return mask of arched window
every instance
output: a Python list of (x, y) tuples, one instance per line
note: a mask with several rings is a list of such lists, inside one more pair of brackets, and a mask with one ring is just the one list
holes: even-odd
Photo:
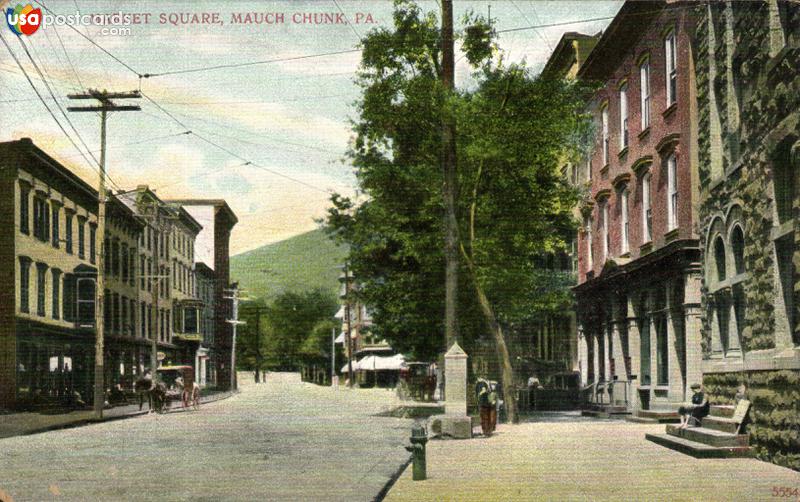
[(731, 244), (734, 260), (735, 270), (736, 274), (741, 274), (745, 272), (744, 255), (744, 240), (742, 228), (738, 225), (736, 225), (731, 234)]
[(715, 262), (717, 274), (717, 279), (721, 281), (725, 280), (726, 275), (725, 250), (724, 243), (721, 237), (719, 236), (715, 239), (714, 246), (714, 252)]

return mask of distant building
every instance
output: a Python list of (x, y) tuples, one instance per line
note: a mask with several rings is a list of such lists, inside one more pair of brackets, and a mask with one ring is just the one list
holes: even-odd
[(225, 289), (230, 287), (230, 233), (239, 220), (223, 199), (181, 199), (168, 201), (181, 207), (203, 227), (196, 239), (196, 261), (205, 264), (213, 273), (213, 290), (214, 305), (212, 313), (214, 317), (214, 345), (209, 347), (211, 359), (207, 361), (213, 365), (219, 387), (230, 386), (231, 376), (230, 370), (232, 339), (231, 324), (226, 321), (231, 318), (231, 300), (225, 299)]
[(199, 332), (201, 336), (201, 342), (196, 354), (195, 366), (196, 370), (196, 377), (201, 386), (216, 385), (216, 369), (212, 361), (212, 352), (215, 345), (215, 303), (214, 299), (215, 285), (215, 278), (214, 271), (202, 262), (196, 262), (195, 267), (197, 286), (197, 297), (201, 304), (199, 319)]

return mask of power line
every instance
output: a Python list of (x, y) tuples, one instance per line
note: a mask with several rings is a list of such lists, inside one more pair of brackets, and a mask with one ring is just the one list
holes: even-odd
[[(102, 51), (107, 55), (126, 68), (137, 76), (142, 76), (139, 72), (126, 63), (109, 51), (100, 45), (92, 39), (70, 24), (65, 24), (70, 28), (77, 33), (83, 38)], [(48, 7), (40, 0), (35, 0), (40, 6), (53, 15), (57, 15), (58, 14)]]
[[(531, 23), (531, 21), (514, 0), (510, 0), (512, 4), (528, 23)], [(553, 48), (549, 42), (538, 29), (534, 32), (548, 47), (552, 52)], [(537, 23), (540, 22), (534, 10), (534, 15)]]
[(333, 0), (334, 3), (337, 8), (344, 18), (348, 25), (356, 36), (357, 39), (360, 44), (361, 41), (361, 37), (360, 35), (355, 28), (348, 18), (339, 4), (337, 0)]
[[(256, 168), (272, 174), (289, 180), (315, 190), (326, 193), (332, 193), (330, 190), (324, 189), (290, 176), (260, 165), (213, 141), (195, 132), (191, 132), (191, 135), (210, 145), (215, 147), (233, 157), (243, 161), (247, 165), (251, 165)], [(142, 96), (149, 101), (166, 115), (185, 129), (189, 130), (191, 129), (162, 106), (146, 94), (142, 92)]]
[[(25, 44), (21, 37), (17, 37), (26, 54), (45, 85), (56, 106), (64, 117), (67, 123), (75, 134), (87, 152), (98, 166), (100, 166), (100, 162), (90, 150), (90, 149), (58, 101), (47, 80)], [(119, 187), (115, 181), (109, 176), (108, 177), (109, 183), (119, 189)]]
[(0, 34), (0, 39), (3, 43), (28, 81), (31, 87), (37, 95), (42, 103), (61, 131), (89, 165), (95, 170), (98, 170), (83, 153), (83, 152), (77, 144), (67, 132), (63, 125), (58, 120), (55, 115), (46, 102), (17, 57), (4, 37)]
[(190, 69), (170, 71), (158, 73), (147, 73), (140, 76), (143, 78), (152, 78), (169, 75), (183, 74), (224, 69), (235, 68), (274, 63), (299, 60), (322, 57), (351, 53), (361, 51), (361, 49), (344, 50), (299, 56), (255, 61), (240, 63), (235, 63), (194, 68)]

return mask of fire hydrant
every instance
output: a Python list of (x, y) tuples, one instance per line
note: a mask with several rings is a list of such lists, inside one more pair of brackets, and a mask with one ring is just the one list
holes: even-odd
[(419, 424), (415, 424), (412, 428), (412, 431), (410, 439), (411, 445), (405, 448), (412, 453), (413, 471), (413, 480), (426, 480), (426, 454), (427, 432), (425, 428)]

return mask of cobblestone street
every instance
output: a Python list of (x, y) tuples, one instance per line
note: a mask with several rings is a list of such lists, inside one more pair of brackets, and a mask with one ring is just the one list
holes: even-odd
[(0, 440), (0, 490), (17, 502), (31, 500), (335, 500), (372, 500), (408, 457), (403, 445), (409, 434), (411, 421), (371, 416), (391, 406), (395, 394), (381, 390), (337, 390), (300, 383), (297, 374), (269, 374), (265, 385), (253, 385), (251, 374), (242, 374), (242, 392), (235, 397), (203, 406), (199, 412), (156, 415), (39, 434)]

